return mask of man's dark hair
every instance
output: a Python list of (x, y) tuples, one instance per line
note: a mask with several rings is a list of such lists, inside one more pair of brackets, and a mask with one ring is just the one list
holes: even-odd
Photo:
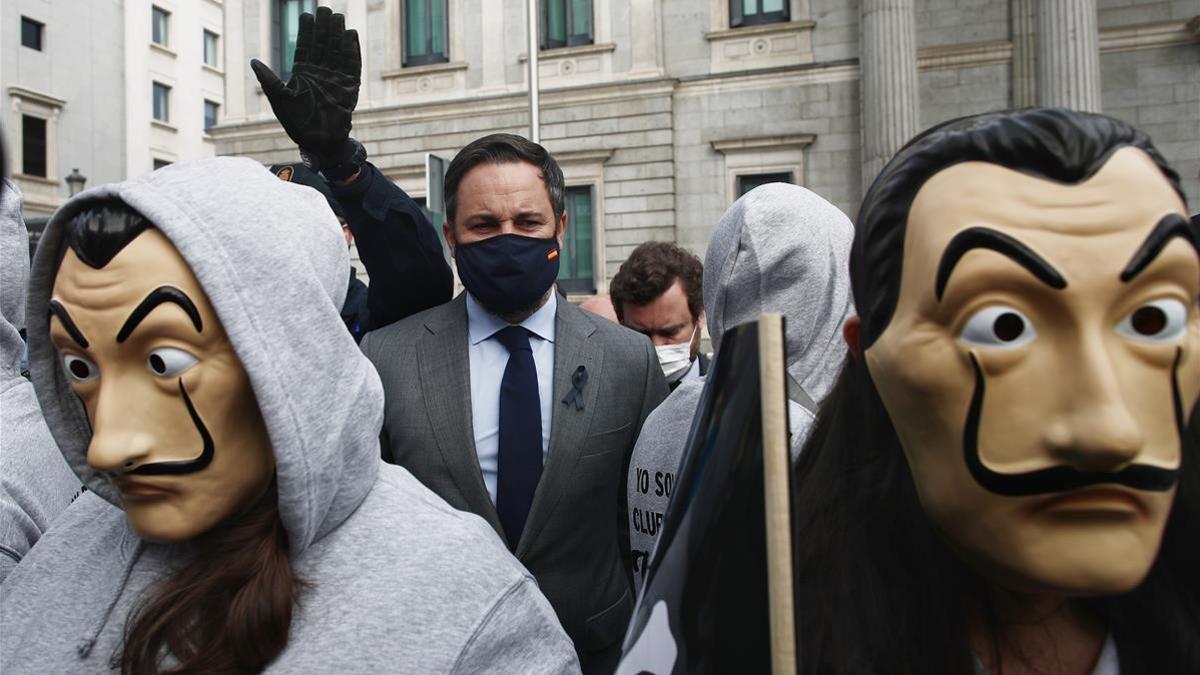
[(65, 242), (76, 254), (82, 262), (95, 269), (103, 268), (136, 237), (152, 226), (143, 216), (119, 200), (113, 199), (89, 203), (66, 224), (64, 234)]
[(981, 161), (1061, 183), (1072, 184), (1083, 182), (1096, 173), (1116, 150), (1128, 145), (1145, 151), (1186, 203), (1176, 172), (1169, 166), (1144, 133), (1119, 120), (1096, 114), (1057, 108), (1035, 108), (1018, 111), (993, 112), (947, 121), (915, 137), (888, 162), (870, 187), (859, 210), (850, 264), (855, 304), (861, 319), (861, 350), (868, 349), (889, 324), (898, 299), (904, 243), (909, 211), (920, 188), (935, 174), (961, 162)]
[(688, 308), (693, 322), (697, 321), (703, 310), (702, 282), (703, 276), (703, 263), (694, 255), (675, 244), (667, 242), (651, 241), (639, 245), (621, 266), (610, 284), (610, 294), (615, 312), (619, 320), (623, 321), (625, 303), (637, 306), (646, 305), (663, 294), (678, 280), (682, 283), (687, 299)]
[(564, 211), (565, 189), (563, 173), (554, 158), (540, 145), (517, 135), (501, 133), (482, 137), (470, 143), (455, 156), (448, 167), (444, 183), (446, 218), (452, 223), (455, 219), (457, 204), (457, 191), (459, 184), (468, 171), (481, 164), (497, 164), (523, 162), (536, 166), (546, 187), (556, 224), (560, 221)]
[[(800, 673), (885, 672), (903, 675), (976, 672), (967, 626), (979, 619), (990, 632), (992, 656), (1006, 637), (990, 585), (964, 562), (924, 513), (900, 440), (862, 358), (849, 358), (795, 466), (796, 596)], [(1035, 109), (1009, 113), (991, 113), (948, 122), (912, 140), (882, 171), (863, 201), (852, 254), (852, 275), (856, 304), (862, 315), (862, 350), (883, 331), (895, 310), (908, 209), (919, 187), (936, 172), (962, 161), (984, 161), (1070, 184), (1090, 177), (1118, 147), (1131, 146), (1145, 150), (1178, 192), (1178, 179), (1143, 134), (1118, 121), (1096, 115), (1053, 109)], [(1106, 627), (1118, 646), (1121, 673), (1200, 672), (1200, 471), (1199, 422), (1193, 410), (1181, 435), (1181, 463), (1174, 502), (1156, 560), (1143, 583), (1128, 593), (1080, 600), (1081, 608)]]

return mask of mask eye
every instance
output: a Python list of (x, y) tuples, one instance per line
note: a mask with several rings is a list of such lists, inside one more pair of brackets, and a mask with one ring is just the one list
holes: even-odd
[(198, 361), (194, 356), (180, 349), (168, 347), (162, 347), (151, 352), (147, 359), (147, 366), (153, 374), (164, 377), (175, 376), (187, 370)]
[(1149, 342), (1168, 342), (1180, 339), (1186, 332), (1188, 311), (1183, 303), (1174, 299), (1163, 299), (1144, 304), (1125, 317), (1118, 325), (1116, 329), (1119, 334), (1132, 339)]
[(1015, 348), (1029, 343), (1037, 336), (1031, 322), (1019, 311), (1013, 308), (1004, 306), (990, 306), (977, 312), (967, 321), (959, 338), (965, 343), (977, 346), (997, 348)]
[(79, 356), (68, 354), (63, 354), (62, 359), (65, 370), (73, 381), (79, 383), (89, 382), (99, 378), (100, 375), (98, 366), (89, 360)]

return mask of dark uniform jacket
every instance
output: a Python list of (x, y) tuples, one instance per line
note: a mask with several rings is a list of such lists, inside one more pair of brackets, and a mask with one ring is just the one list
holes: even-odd
[(354, 236), (360, 258), (369, 276), (368, 323), (362, 330), (371, 330), (388, 325), (418, 312), (444, 303), (452, 297), (452, 274), (444, 256), (441, 242), (435, 230), (416, 203), (410, 197), (369, 162), (365, 162), (358, 178), (346, 186), (330, 185)]

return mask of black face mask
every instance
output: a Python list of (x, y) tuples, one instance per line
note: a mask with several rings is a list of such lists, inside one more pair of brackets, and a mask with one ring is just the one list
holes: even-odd
[(467, 290), (486, 308), (495, 313), (506, 314), (529, 308), (543, 296), (557, 277), (559, 269), (559, 252), (557, 238), (542, 239), (509, 234), (504, 234), (468, 244), (459, 244), (455, 251), (455, 259), (460, 279)]

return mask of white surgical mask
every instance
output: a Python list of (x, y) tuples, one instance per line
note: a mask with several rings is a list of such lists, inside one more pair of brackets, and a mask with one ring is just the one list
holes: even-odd
[(685, 375), (691, 364), (691, 346), (699, 327), (697, 323), (691, 336), (685, 341), (681, 343), (656, 346), (655, 349), (667, 381), (672, 384), (678, 381)]

